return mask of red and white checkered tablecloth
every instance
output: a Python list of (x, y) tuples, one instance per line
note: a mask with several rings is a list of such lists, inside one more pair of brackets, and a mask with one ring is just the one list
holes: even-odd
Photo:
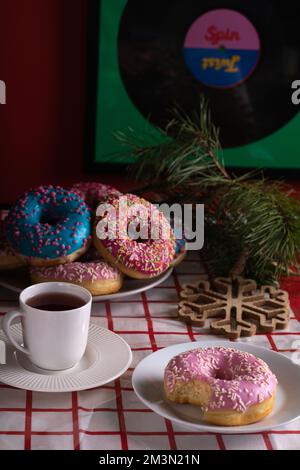
[[(102, 387), (86, 391), (56, 394), (46, 393), (37, 393), (16, 389), (0, 384), (0, 449), (73, 449), (78, 450), (93, 449), (97, 450), (128, 449), (154, 450), (251, 449), (300, 449), (300, 419), (282, 428), (267, 432), (244, 435), (212, 434), (201, 432), (196, 432), (188, 427), (173, 423), (157, 415), (142, 404), (136, 396), (132, 388), (131, 377), (134, 368), (140, 360), (157, 349), (183, 342), (202, 340), (206, 341), (213, 338), (208, 329), (187, 326), (176, 319), (178, 294), (181, 285), (187, 282), (195, 282), (198, 278), (201, 267), (196, 253), (192, 253), (175, 271), (173, 275), (161, 285), (148, 292), (124, 300), (94, 303), (92, 313), (92, 321), (121, 335), (131, 346), (133, 353), (133, 362), (131, 368), (119, 379)], [(295, 339), (300, 339), (300, 281), (295, 278), (284, 282), (283, 286), (289, 290), (293, 311), (288, 330), (266, 335), (262, 334), (242, 340), (266, 347), (290, 356), (293, 352), (292, 344)], [(4, 313), (17, 305), (15, 295), (1, 289), (0, 294), (0, 310)]]

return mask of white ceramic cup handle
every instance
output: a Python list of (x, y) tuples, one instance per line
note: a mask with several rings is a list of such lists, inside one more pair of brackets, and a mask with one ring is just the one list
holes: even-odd
[(10, 328), (12, 321), (16, 318), (21, 317), (24, 315), (22, 313), (15, 311), (10, 311), (12, 312), (8, 312), (3, 318), (2, 323), (3, 332), (4, 331), (11, 344), (19, 350), (23, 352), (24, 353), (29, 355), (30, 353), (28, 349), (20, 345), (13, 337), (10, 332)]

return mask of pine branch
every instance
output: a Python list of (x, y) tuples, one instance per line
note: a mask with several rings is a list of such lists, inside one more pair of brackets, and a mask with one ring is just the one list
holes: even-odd
[(131, 169), (137, 180), (147, 184), (147, 190), (161, 192), (164, 201), (203, 203), (206, 207), (204, 259), (211, 272), (217, 275), (227, 275), (237, 269), (244, 269), (244, 274), (254, 277), (259, 283), (277, 282), (282, 274), (288, 274), (289, 270), (297, 265), (297, 256), (300, 250), (300, 205), (299, 200), (289, 187), (281, 182), (265, 180), (262, 172), (255, 171), (239, 177), (228, 174), (221, 158), (221, 151), (218, 131), (212, 122), (207, 101), (202, 99), (200, 105), (200, 113), (189, 117), (181, 110), (174, 110), (173, 118), (165, 129), (161, 130), (160, 139), (150, 133), (143, 134), (135, 132), (131, 129), (127, 132), (118, 132), (117, 138), (130, 154), (135, 156), (136, 162)]
[[(223, 235), (230, 233), (236, 242), (232, 241), (237, 247), (242, 243), (240, 250), (247, 250), (248, 257), (244, 272), (263, 282), (277, 281), (282, 274), (287, 274), (289, 267), (295, 265), (300, 246), (299, 234), (300, 230), (299, 224), (300, 216), (299, 202), (284, 191), (282, 184), (262, 181), (243, 182), (235, 181), (231, 188), (227, 186), (225, 190), (219, 190), (219, 203), (214, 215), (223, 226)], [(210, 252), (214, 252), (214, 240), (210, 245)], [(226, 246), (226, 238), (222, 244)]]
[(196, 181), (207, 175), (229, 177), (220, 159), (221, 151), (219, 139), (219, 132), (212, 122), (206, 99), (201, 99), (199, 114), (195, 113), (192, 118), (179, 109), (172, 110), (174, 117), (165, 129), (161, 129), (161, 141), (157, 143), (157, 137), (150, 133), (143, 135), (131, 129), (126, 132), (119, 132), (114, 135), (121, 145), (125, 147), (125, 153), (135, 157), (136, 163), (131, 166), (130, 170), (137, 180), (143, 179), (145, 183), (151, 182), (155, 184), (159, 182), (167, 183), (171, 186), (175, 187)]
[(193, 147), (191, 150), (195, 152), (195, 149), (204, 151), (211, 160), (218, 172), (226, 178), (229, 178), (223, 162), (218, 160), (217, 155), (221, 150), (219, 139), (219, 131), (212, 122), (208, 102), (203, 96), (200, 101), (200, 105), (199, 114), (194, 113), (191, 117), (178, 107), (173, 110), (174, 119), (169, 124), (166, 129), (167, 134), (179, 141), (191, 143), (192, 141)]

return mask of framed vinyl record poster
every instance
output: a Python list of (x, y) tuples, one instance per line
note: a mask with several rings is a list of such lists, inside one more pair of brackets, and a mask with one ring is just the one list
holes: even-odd
[(178, 105), (188, 113), (198, 108), (201, 94), (209, 99), (214, 123), (219, 127), (225, 162), (228, 166), (247, 168), (259, 167), (283, 169), (300, 168), (300, 145), (297, 137), (300, 127), (299, 107), (292, 103), (292, 82), (300, 77), (300, 37), (297, 32), (300, 8), (290, 1), (283, 2), (263, 1), (259, 6), (250, 1), (192, 0), (98, 0), (93, 3), (90, 26), (91, 40), (88, 123), (89, 131), (89, 154), (95, 167), (105, 164), (129, 163), (131, 158), (123, 155), (113, 133), (131, 128), (144, 133), (146, 129), (161, 138), (159, 128), (164, 127), (170, 117), (170, 109)]

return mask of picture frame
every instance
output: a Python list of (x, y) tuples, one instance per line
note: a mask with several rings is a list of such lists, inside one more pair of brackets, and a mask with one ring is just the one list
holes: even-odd
[[(144, 132), (149, 123), (149, 116), (133, 103), (120, 70), (120, 28), (124, 19), (124, 12), (128, 12), (128, 5), (134, 4), (135, 0), (89, 0), (88, 38), (88, 68), (87, 91), (85, 167), (90, 172), (116, 172), (121, 173), (133, 160), (121, 147), (114, 134), (118, 131), (124, 131), (130, 127), (137, 131)], [(247, 144), (224, 149), (223, 155), (226, 166), (233, 169), (238, 173), (243, 173), (254, 168), (266, 169), (266, 175), (294, 177), (300, 174), (300, 161), (298, 157), (297, 131), (300, 120), (300, 114), (296, 108), (291, 110), (291, 101), (292, 91), (285, 82), (284, 87), (285, 99), (290, 101), (285, 125), (274, 125), (274, 132)], [(272, 71), (273, 56), (267, 57), (270, 46), (269, 41), (263, 28), (259, 23), (261, 15), (257, 19), (255, 11), (243, 12), (255, 26), (258, 32), (262, 45), (260, 57), (256, 70), (246, 82), (246, 86), (262, 85), (265, 77)], [(279, 78), (274, 81), (276, 89), (272, 93), (283, 88)], [(161, 135), (155, 124), (150, 122), (151, 132)], [(229, 2), (232, 8), (238, 9), (238, 2)], [(210, 100), (210, 91), (204, 87), (204, 91)], [(157, 10), (158, 3), (156, 0), (152, 3)], [(273, 14), (278, 16), (278, 12), (274, 6)], [(295, 43), (295, 47), (300, 47), (300, 43)], [(236, 93), (242, 93), (240, 88)], [(141, 97), (143, 89), (139, 91)], [(180, 39), (182, 45), (183, 35)], [(283, 67), (284, 62), (278, 66)]]

